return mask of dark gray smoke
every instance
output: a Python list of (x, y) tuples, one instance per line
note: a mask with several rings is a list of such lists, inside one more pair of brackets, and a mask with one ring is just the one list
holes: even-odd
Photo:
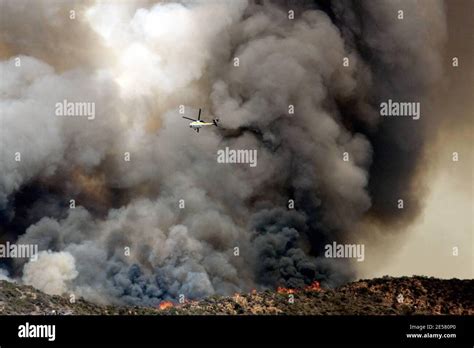
[[(415, 180), (420, 169), (428, 127), (435, 127), (439, 120), (431, 108), (431, 102), (425, 97), (442, 77), (442, 60), (440, 54), (445, 43), (447, 34), (446, 21), (443, 1), (436, 1), (429, 4), (425, 1), (400, 1), (367, 3), (341, 1), (335, 3), (334, 10), (343, 25), (342, 30), (350, 41), (354, 42), (365, 61), (370, 61), (373, 83), (376, 89), (371, 91), (371, 99), (375, 105), (390, 98), (407, 101), (420, 101), (423, 115), (415, 126), (406, 120), (389, 120), (378, 125), (377, 131), (367, 133), (374, 151), (374, 161), (370, 169), (370, 178), (369, 189), (372, 200), (371, 212), (379, 221), (391, 223), (409, 223), (420, 213), (423, 190)], [(400, 210), (392, 203), (404, 198), (405, 206), (410, 208)], [(404, 11), (404, 20), (398, 20), (398, 10)]]
[[(152, 4), (148, 2), (87, 2), (69, 3), (40, 1), (29, 7), (26, 1), (3, 1), (0, 25), (2, 150), (0, 160), (2, 175), (0, 179), (1, 230), (8, 239), (37, 244), (42, 252), (37, 263), (18, 261), (8, 266), (13, 276), (51, 293), (72, 292), (96, 301), (153, 305), (164, 299), (193, 298), (282, 285), (296, 287), (318, 280), (331, 287), (353, 278), (353, 263), (322, 258), (325, 243), (352, 241), (351, 227), (369, 213), (386, 223), (405, 222), (407, 217), (395, 211), (397, 198), (403, 195), (412, 217), (418, 213), (419, 202), (412, 189), (424, 143), (423, 121), (400, 119), (380, 120), (377, 105), (385, 99), (421, 101), (441, 72), (439, 52), (445, 36), (443, 3), (428, 1), (292, 2), (200, 1)], [(97, 116), (94, 120), (54, 117), (54, 104), (63, 100), (96, 102)], [(258, 150), (258, 166), (216, 163), (216, 152), (225, 148)], [(220, 118), (219, 127), (194, 134), (178, 111), (181, 104), (190, 118), (202, 106), (204, 119)], [(76, 20), (69, 20), (69, 8), (76, 8)], [(397, 20), (397, 10), (405, 10), (405, 20)], [(22, 162), (14, 162), (14, 152), (22, 152)], [(69, 210), (69, 199), (75, 199), (78, 207)], [(123, 161), (125, 151), (131, 153), (131, 162)], [(288, 18), (289, 9), (296, 11), (294, 21)], [(16, 56), (21, 55), (21, 67), (15, 67)], [(350, 66), (343, 66), (343, 57), (349, 57)], [(45, 277), (52, 280), (47, 288), (43, 283)], [(47, 264), (55, 265), (46, 275)], [(347, 151), (350, 161), (342, 159)]]

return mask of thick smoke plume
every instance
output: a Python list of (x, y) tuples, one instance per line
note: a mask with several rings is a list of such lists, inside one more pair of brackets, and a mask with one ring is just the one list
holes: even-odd
[(62, 252), (52, 253), (43, 251), (38, 256), (38, 260), (27, 263), (23, 270), (23, 282), (49, 294), (60, 295), (67, 291), (67, 282), (73, 279), (77, 276), (77, 272), (75, 269), (74, 259), (72, 255), (66, 252)]
[[(403, 119), (380, 120), (378, 104), (385, 99), (421, 101), (441, 73), (440, 51), (446, 36), (443, 3), (436, 1), (300, 1), (182, 1), (171, 3), (93, 1), (67, 2), (2, 0), (1, 5), (0, 68), (1, 152), (0, 201), (2, 238), (37, 245), (42, 252), (37, 263), (18, 260), (8, 265), (11, 275), (50, 293), (72, 292), (96, 301), (153, 305), (164, 299), (193, 298), (277, 286), (301, 286), (317, 279), (327, 286), (338, 285), (354, 276), (351, 262), (325, 260), (322, 253), (325, 243), (354, 241), (351, 227), (368, 214), (383, 223), (397, 224), (418, 214), (419, 202), (412, 189), (425, 139), (424, 117), (430, 117), (426, 108), (420, 122)], [(96, 119), (55, 116), (55, 104), (64, 100), (95, 102)], [(218, 148), (257, 149), (258, 166), (216, 163)], [(183, 104), (187, 116), (194, 117), (201, 106), (204, 119), (220, 118), (219, 128), (193, 134), (178, 111)], [(406, 197), (410, 217), (396, 212), (396, 199)], [(403, 22), (396, 18), (399, 8), (406, 12)], [(295, 19), (288, 19), (288, 10), (294, 10)], [(349, 57), (350, 66), (343, 66), (343, 57)], [(21, 152), (21, 162), (15, 161), (15, 152)], [(124, 161), (124, 152), (130, 152), (130, 162)], [(70, 199), (76, 200), (76, 207), (70, 210)], [(70, 9), (75, 10), (75, 19), (70, 18)], [(288, 207), (289, 199), (294, 201), (294, 209)], [(351, 160), (343, 161), (345, 151)]]

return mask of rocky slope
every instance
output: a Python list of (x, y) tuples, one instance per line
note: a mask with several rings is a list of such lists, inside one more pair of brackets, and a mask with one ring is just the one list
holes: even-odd
[(237, 294), (227, 297), (214, 296), (198, 301), (193, 301), (182, 304), (174, 304), (170, 302), (162, 302), (158, 308), (151, 308), (116, 306), (100, 306), (81, 299), (72, 304), (67, 297), (47, 295), (29, 286), (0, 281), (0, 315), (28, 314), (39, 315), (151, 315), (247, 314), (304, 315), (372, 315), (427, 314), (474, 314), (474, 280), (461, 280), (455, 279), (445, 280), (423, 277), (403, 277), (399, 278), (385, 277), (376, 279), (362, 280), (351, 283), (334, 290), (320, 288), (317, 283), (303, 289), (288, 289), (280, 288), (275, 291), (252, 292), (248, 294)]

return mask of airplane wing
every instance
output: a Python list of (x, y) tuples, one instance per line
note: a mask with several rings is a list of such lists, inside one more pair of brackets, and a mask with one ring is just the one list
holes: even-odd
[(193, 121), (198, 121), (198, 120), (183, 116), (182, 117), (182, 118), (187, 119)]

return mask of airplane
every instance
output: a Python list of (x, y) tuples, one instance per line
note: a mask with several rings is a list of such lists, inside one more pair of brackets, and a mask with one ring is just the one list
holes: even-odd
[(211, 126), (213, 125), (217, 127), (217, 122), (219, 121), (217, 118), (212, 120), (212, 122), (204, 122), (200, 120), (201, 114), (201, 107), (199, 110), (198, 119), (193, 119), (188, 117), (182, 116), (184, 118), (192, 121), (194, 121), (189, 124), (189, 127), (193, 129), (198, 133), (199, 133), (200, 128), (204, 127), (205, 126)]

